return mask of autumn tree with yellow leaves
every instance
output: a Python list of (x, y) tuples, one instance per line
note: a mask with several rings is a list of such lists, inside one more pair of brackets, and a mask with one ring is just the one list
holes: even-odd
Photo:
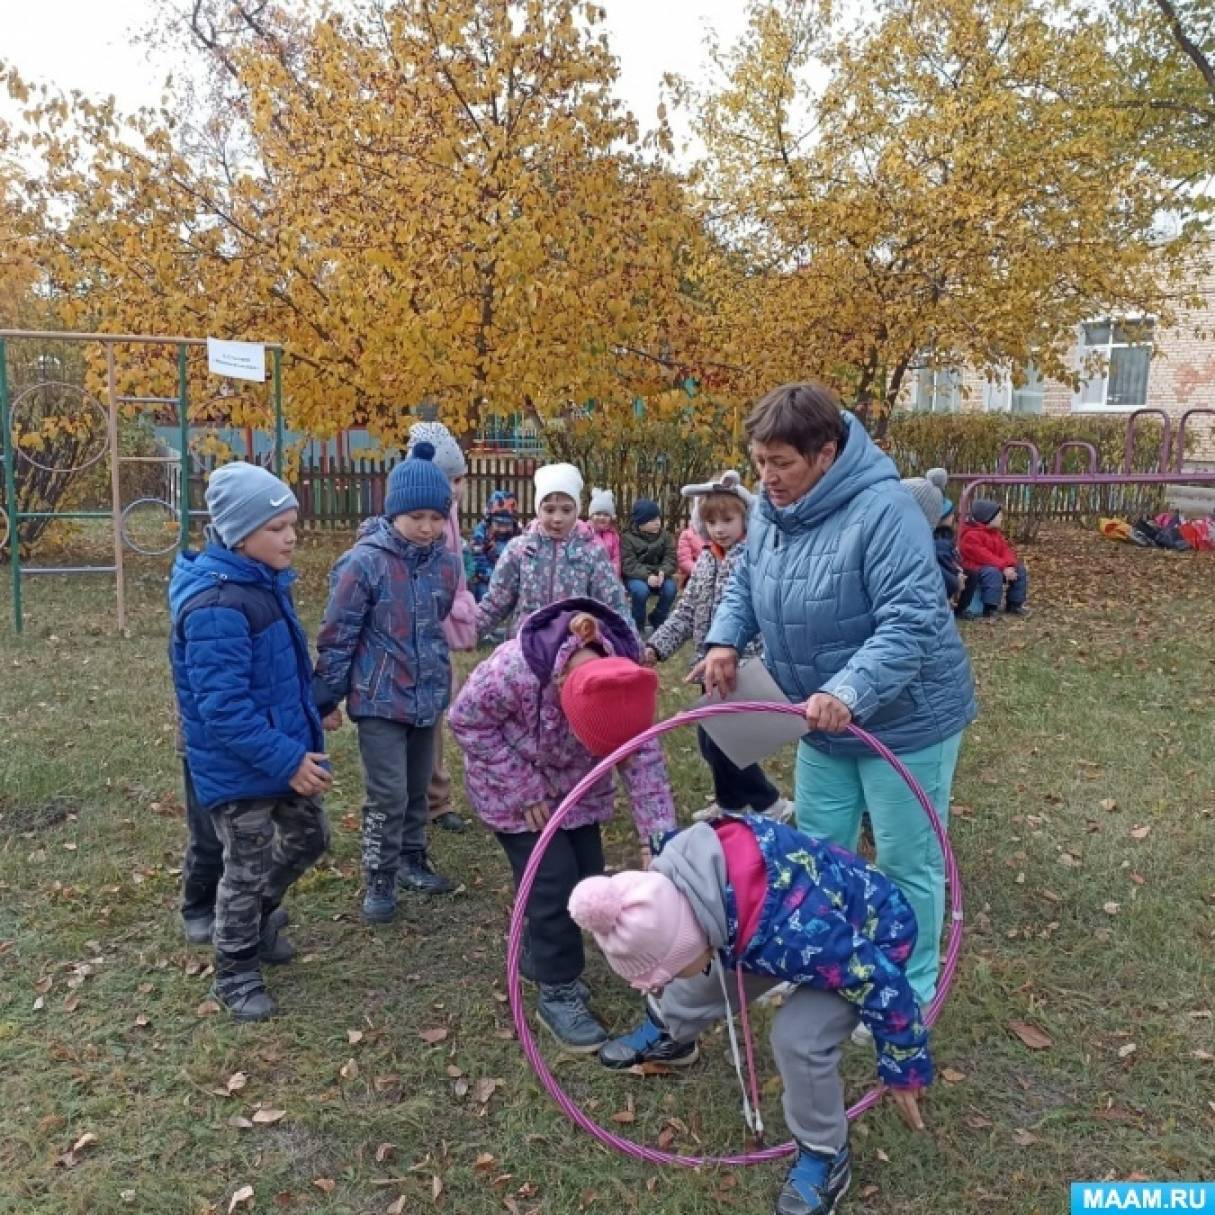
[(700, 190), (710, 225), (726, 253), (709, 281), (712, 347), (737, 369), (731, 387), (747, 397), (781, 381), (815, 375), (831, 381), (871, 427), (881, 430), (913, 368), (970, 365), (994, 372), (1033, 365), (1044, 374), (1065, 379), (1077, 324), (1097, 311), (1154, 313), (1167, 321), (1191, 230), (1165, 242), (1157, 233), (1161, 215), (1194, 205), (1178, 186), (1192, 165), (1184, 147), (1164, 144), (1143, 106), (1127, 106), (1123, 77), (1105, 16), (1043, 0), (880, 0), (864, 12), (823, 0), (752, 3), (750, 28), (738, 45), (716, 52), (723, 83), (706, 91), (682, 90), (708, 154), (700, 167)]
[(68, 323), (127, 330), (281, 339), (287, 347), (287, 408), (292, 424), (322, 434), (363, 421), (387, 439), (399, 439), (417, 405), (430, 402), (456, 431), (471, 432), (489, 412), (554, 415), (594, 399), (602, 409), (630, 409), (635, 395), (667, 390), (679, 374), (660, 353), (683, 308), (681, 265), (697, 232), (678, 181), (644, 152), (637, 123), (615, 97), (616, 64), (600, 31), (601, 10), (572, 0), (406, 0), (392, 5), (362, 0), (342, 8), (198, 2), (193, 11), (192, 44), (208, 65), (205, 113), (181, 114), (178, 99), (123, 120), (110, 103), (46, 95), (30, 97), (31, 150), (44, 160), (33, 205), (63, 220), (50, 227), (42, 261), (49, 279), (71, 301)]

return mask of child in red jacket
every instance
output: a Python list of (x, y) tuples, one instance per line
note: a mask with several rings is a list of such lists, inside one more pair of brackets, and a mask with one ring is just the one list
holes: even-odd
[(974, 502), (959, 537), (959, 550), (964, 571), (976, 579), (983, 606), (983, 618), (992, 618), (998, 614), (1003, 603), (1008, 614), (1023, 616), (1030, 614), (1025, 605), (1028, 587), (1027, 569), (1001, 530), (1003, 519), (1001, 506), (994, 501), (979, 499)]

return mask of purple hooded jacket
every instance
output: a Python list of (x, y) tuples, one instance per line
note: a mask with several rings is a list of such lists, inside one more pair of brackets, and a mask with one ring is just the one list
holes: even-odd
[[(504, 643), (474, 671), (449, 710), (450, 729), (464, 753), (466, 790), (474, 811), (492, 830), (510, 833), (526, 832), (525, 810), (541, 801), (554, 810), (579, 780), (599, 762), (572, 733), (560, 705), (560, 678), (571, 655), (582, 643), (568, 631), (571, 618), (582, 611), (597, 618), (609, 654), (638, 660), (640, 650), (633, 630), (621, 616), (597, 601), (574, 597), (543, 607), (525, 619), (517, 637)], [(620, 767), (641, 839), (675, 826), (675, 810), (659, 742), (650, 741)], [(613, 786), (610, 774), (595, 784), (563, 824), (567, 830), (608, 820), (613, 812)]]

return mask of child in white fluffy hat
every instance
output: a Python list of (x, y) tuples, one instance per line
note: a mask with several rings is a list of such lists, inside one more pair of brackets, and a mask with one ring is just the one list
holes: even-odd
[(628, 620), (632, 616), (623, 585), (617, 577), (607, 554), (588, 528), (578, 526), (584, 483), (580, 471), (570, 463), (559, 463), (541, 466), (534, 474), (536, 521), (527, 531), (510, 542), (496, 564), (489, 588), (477, 608), (477, 630), (482, 637), (510, 617), (509, 635), (513, 636), (524, 618), (541, 607), (569, 598), (590, 598), (608, 606)]

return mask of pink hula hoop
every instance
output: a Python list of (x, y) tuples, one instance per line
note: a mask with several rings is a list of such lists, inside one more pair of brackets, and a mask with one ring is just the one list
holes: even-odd
[[(506, 965), (508, 990), (514, 1025), (527, 1060), (550, 1095), (570, 1120), (603, 1144), (623, 1154), (650, 1163), (695, 1168), (708, 1164), (738, 1166), (771, 1162), (793, 1153), (795, 1146), (792, 1142), (748, 1153), (700, 1157), (671, 1153), (650, 1147), (618, 1135), (596, 1123), (564, 1092), (542, 1057), (530, 1027), (524, 1006), (519, 967), (523, 938), (524, 912), (544, 853), (566, 816), (596, 782), (648, 741), (674, 729), (715, 715), (758, 711), (802, 714), (805, 707), (759, 702), (733, 702), (697, 707), (653, 726), (600, 762), (575, 786), (548, 821), (523, 873), (511, 917)], [(860, 728), (850, 724), (846, 730), (889, 763), (909, 787), (929, 818), (943, 853), (950, 898), (950, 929), (936, 995), (923, 1017), (928, 1026), (934, 1025), (954, 982), (962, 943), (963, 908), (960, 875), (950, 843), (933, 804), (905, 765), (882, 743)], [(847, 1111), (849, 1119), (854, 1119), (877, 1103), (883, 1089), (877, 1085)]]

